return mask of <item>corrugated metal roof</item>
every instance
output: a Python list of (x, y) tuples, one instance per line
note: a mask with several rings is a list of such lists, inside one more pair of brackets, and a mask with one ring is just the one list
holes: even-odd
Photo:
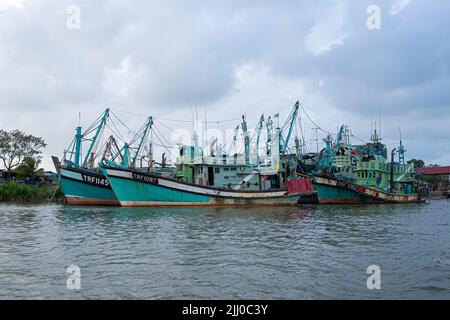
[(450, 166), (443, 166), (441, 167), (431, 167), (417, 168), (416, 171), (417, 174), (434, 175), (441, 175), (450, 174)]

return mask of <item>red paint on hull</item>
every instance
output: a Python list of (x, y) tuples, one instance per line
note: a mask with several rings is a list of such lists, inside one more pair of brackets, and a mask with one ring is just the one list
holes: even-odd
[(91, 206), (120, 206), (120, 202), (117, 200), (98, 199), (92, 198), (84, 198), (66, 197), (66, 201), (68, 205), (72, 205)]

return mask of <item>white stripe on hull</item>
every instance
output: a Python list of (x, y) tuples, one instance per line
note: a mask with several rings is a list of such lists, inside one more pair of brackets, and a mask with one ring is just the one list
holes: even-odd
[(83, 181), (82, 175), (78, 172), (68, 171), (70, 170), (61, 169), (61, 176), (81, 181)]
[[(284, 197), (289, 194), (285, 191), (261, 192), (231, 192), (219, 190), (204, 188), (192, 185), (184, 184), (158, 177), (158, 184), (154, 184), (156, 185), (176, 190), (195, 193), (205, 195), (216, 197), (221, 197), (241, 199), (256, 199), (267, 198), (277, 198)], [(113, 178), (115, 177), (122, 178), (133, 179), (132, 172), (116, 170), (108, 168), (106, 169), (108, 176)], [(137, 183), (145, 183), (139, 181), (133, 180)]]

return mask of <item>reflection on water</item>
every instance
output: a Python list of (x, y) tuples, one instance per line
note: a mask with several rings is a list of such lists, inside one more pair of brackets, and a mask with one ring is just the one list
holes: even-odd
[[(58, 205), (34, 206), (0, 205), (0, 298), (131, 299), (135, 298), (156, 299), (172, 298), (217, 299), (282, 299), (421, 298), (425, 299), (450, 298), (450, 201), (434, 201), (431, 205), (367, 206), (305, 206), (294, 208), (131, 208), (67, 207)], [(73, 264), (81, 268), (81, 291), (71, 291), (66, 288), (66, 268)], [(382, 290), (368, 290), (366, 268), (372, 264), (380, 265), (382, 276)]]

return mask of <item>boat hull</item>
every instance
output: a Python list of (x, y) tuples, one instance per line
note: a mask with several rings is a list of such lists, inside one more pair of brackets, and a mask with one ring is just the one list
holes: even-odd
[(418, 203), (425, 202), (425, 199), (421, 199), (418, 194), (404, 195), (386, 193), (380, 190), (341, 181), (333, 178), (325, 177), (314, 177), (314, 184), (317, 191), (319, 204), (376, 204), (399, 203)]
[(104, 175), (93, 172), (89, 170), (60, 166), (58, 170), (60, 177), (59, 183), (67, 204), (72, 205), (110, 206), (119, 206), (120, 204), (112, 190), (112, 189), (108, 181)]
[(106, 167), (101, 169), (107, 177), (116, 196), (122, 206), (146, 207), (153, 206), (266, 206), (293, 206), (298, 204), (300, 198), (299, 194), (289, 194), (285, 191), (246, 192), (221, 189), (207, 187), (184, 183), (176, 180), (124, 169)]

